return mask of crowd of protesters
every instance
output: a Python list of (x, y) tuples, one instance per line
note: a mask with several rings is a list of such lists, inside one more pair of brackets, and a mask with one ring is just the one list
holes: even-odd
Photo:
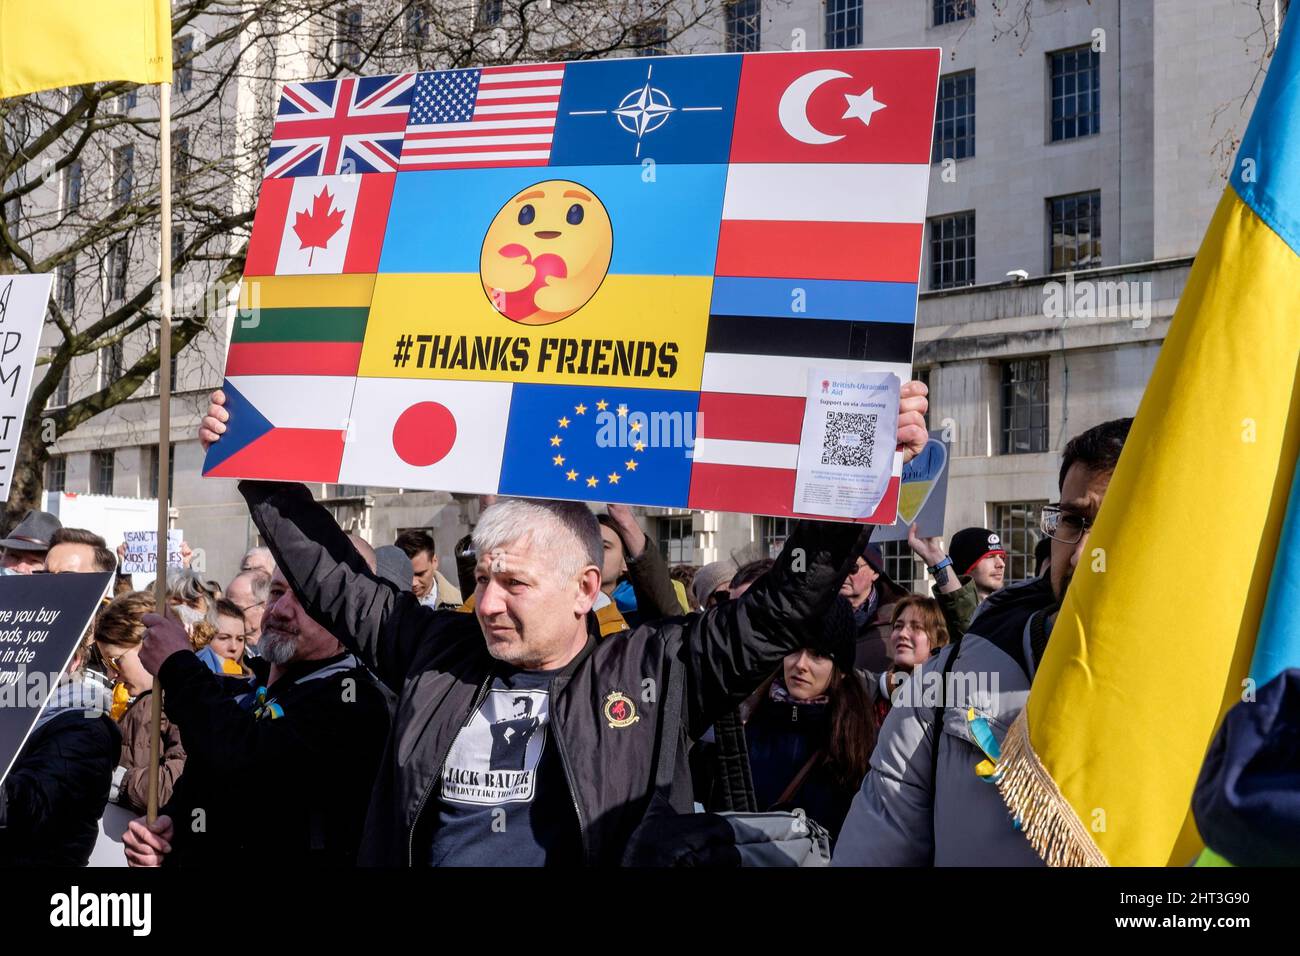
[[(1090, 428), (1065, 446), (1058, 503), (1043, 510), (1044, 546), (1033, 578), (1009, 582), (1006, 550), (995, 531), (968, 527), (948, 539), (908, 538), (933, 580), (933, 596), (909, 593), (890, 578), (880, 552), (858, 525), (800, 522), (778, 556), (670, 569), (629, 508), (612, 504), (598, 517), (582, 504), (511, 499), (490, 502), (444, 575), (430, 531), (407, 531), (378, 549), (341, 529), (301, 484), (244, 481), (239, 486), (265, 546), (251, 549), (226, 585), (185, 567), (170, 572), (163, 615), (152, 593), (118, 580), (14, 765), (0, 793), (0, 864), (85, 864), (102, 833), (97, 822), (110, 802), (137, 814), (122, 837), (126, 861), (135, 866), (232, 864), (254, 857), (284, 865), (539, 865), (668, 861), (713, 859), (703, 846), (720, 838), (735, 863), (726, 813), (793, 814), (816, 824), (837, 864), (1039, 864), (995, 791), (971, 769), (988, 758), (977, 721), (1004, 731), (1021, 708), (1128, 431), (1129, 419)], [(118, 563), (102, 537), (33, 511), (1, 541), (3, 574), (114, 571)], [(908, 456), (924, 443), (925, 386), (909, 382), (900, 399), (899, 446)], [(924, 673), (992, 675), (936, 707), (918, 694)], [(148, 821), (151, 716), (162, 707), (156, 820)], [(205, 445), (219, 440), (227, 417), (218, 391), (199, 432)]]

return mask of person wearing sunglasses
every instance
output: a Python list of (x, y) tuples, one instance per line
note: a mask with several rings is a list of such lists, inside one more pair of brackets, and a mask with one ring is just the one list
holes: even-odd
[(1041, 529), (1052, 542), (1048, 575), (1004, 588), (988, 597), (966, 631), (903, 685), (880, 731), (870, 767), (841, 831), (832, 865), (913, 866), (1041, 866), (1042, 861), (1013, 821), (989, 776), (995, 772), (1002, 738), (1022, 709), (1074, 571), (1086, 554), (1088, 538), (1133, 421), (1127, 418), (1100, 424), (1071, 439), (1064, 448), (1058, 481), (1059, 501), (1042, 509)]
[[(110, 800), (143, 813), (147, 803), (151, 721), (153, 702), (153, 677), (140, 662), (139, 651), (146, 630), (142, 617), (155, 609), (154, 596), (148, 592), (130, 592), (114, 599), (101, 613), (96, 621), (94, 648), (109, 677), (129, 694), (130, 704), (118, 720), (122, 736), (121, 756), (114, 774)], [(159, 804), (169, 799), (174, 785), (184, 768), (185, 754), (179, 731), (164, 714), (161, 723), (162, 758), (160, 762)]]

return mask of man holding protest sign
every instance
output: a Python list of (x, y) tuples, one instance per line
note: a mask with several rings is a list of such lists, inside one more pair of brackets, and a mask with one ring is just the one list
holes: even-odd
[[(563, 862), (618, 864), (651, 799), (663, 722), (673, 718), (659, 711), (671, 665), (684, 669), (686, 692), (681, 724), (692, 739), (738, 705), (790, 652), (808, 642), (871, 531), (858, 525), (802, 522), (791, 535), (776, 566), (741, 597), (707, 612), (638, 628), (615, 640), (599, 642), (591, 610), (601, 585), (602, 547), (596, 519), (582, 503), (505, 500), (486, 510), (475, 532), (476, 568), (475, 617), (421, 607), (417, 599), (375, 576), (327, 511), (299, 484), (244, 481), (240, 486), (260, 531), (302, 606), (402, 696), (371, 806), (359, 861), (379, 865), (534, 865)], [(896, 440), (906, 459), (927, 443), (925, 385), (910, 381), (901, 389)], [(228, 417), (223, 393), (217, 391), (199, 432), (205, 446), (220, 440)], [(681, 747), (675, 769), (674, 807), (689, 810), (685, 749)], [(138, 838), (157, 848), (157, 836), (140, 827)]]
[(151, 825), (141, 818), (131, 822), (123, 841), (132, 866), (221, 864), (256, 853), (283, 865), (353, 865), (370, 787), (389, 726), (388, 709), (380, 690), (354, 656), (306, 613), (278, 569), (273, 579), (261, 650), (271, 667), (269, 679), (247, 707), (229, 697), (220, 679), (193, 654), (186, 632), (175, 618), (145, 615), (149, 630), (141, 646), (140, 661), (162, 686), (164, 712), (180, 729), (187, 755), (185, 769), (169, 802)]

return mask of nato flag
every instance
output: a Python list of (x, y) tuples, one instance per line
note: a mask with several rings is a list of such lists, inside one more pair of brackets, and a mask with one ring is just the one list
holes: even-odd
[(728, 163), (742, 55), (637, 58), (571, 63), (566, 66), (550, 159), (550, 165), (640, 164), (647, 160), (672, 164), (724, 164)]

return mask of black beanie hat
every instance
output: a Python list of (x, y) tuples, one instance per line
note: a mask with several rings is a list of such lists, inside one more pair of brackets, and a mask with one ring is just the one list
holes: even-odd
[(986, 528), (966, 528), (954, 534), (949, 543), (949, 555), (952, 559), (954, 570), (958, 575), (967, 575), (976, 564), (987, 555), (994, 553), (1007, 554), (998, 534)]
[(837, 595), (821, 619), (819, 632), (809, 647), (822, 656), (831, 658), (839, 670), (848, 671), (853, 668), (856, 654), (857, 628), (854, 618), (852, 606), (848, 599)]

